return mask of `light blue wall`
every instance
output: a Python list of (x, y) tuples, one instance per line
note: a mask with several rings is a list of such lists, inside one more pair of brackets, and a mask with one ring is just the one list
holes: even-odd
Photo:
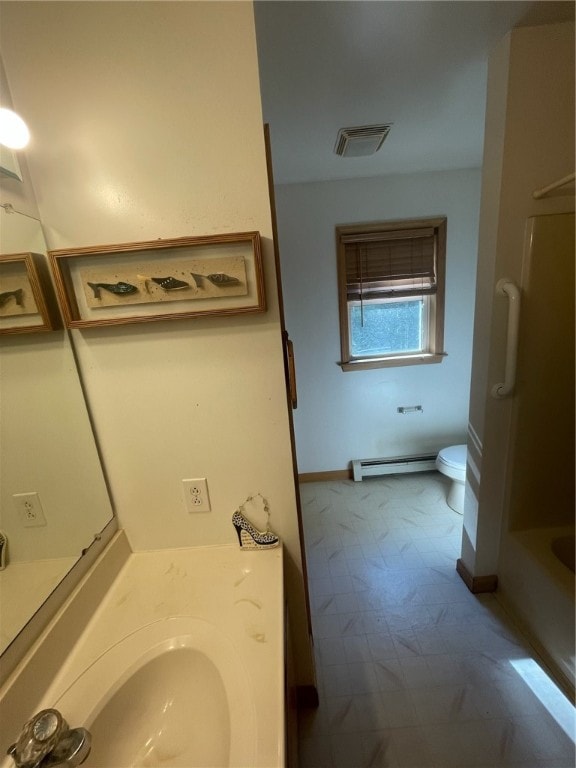
[[(434, 451), (447, 444), (466, 442), (470, 381), (480, 188), (480, 169), (276, 186), (276, 198), (282, 277), (287, 328), (294, 343), (299, 405), (294, 414), (298, 463), (300, 473), (345, 469), (351, 460)], [(388, 368), (344, 373), (338, 365), (340, 353), (335, 226), (339, 224), (439, 215), (448, 216), (445, 339), (447, 356), (441, 364)], [(396, 408), (403, 405), (423, 405), (423, 414), (399, 415)]]

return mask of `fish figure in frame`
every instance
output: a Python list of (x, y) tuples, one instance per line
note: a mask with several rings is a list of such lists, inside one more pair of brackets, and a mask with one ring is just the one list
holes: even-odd
[(87, 283), (93, 291), (95, 299), (101, 299), (101, 289), (105, 290), (115, 295), (120, 296), (131, 294), (137, 292), (138, 288), (132, 284), (121, 281), (114, 284), (106, 283), (95, 283), (89, 282)]
[(151, 281), (166, 291), (180, 290), (192, 287), (189, 283), (171, 276), (163, 277), (150, 277), (142, 275), (137, 275), (138, 278), (145, 281), (147, 289), (148, 291), (148, 282)]
[(4, 292), (0, 294), (0, 307), (2, 307), (8, 302), (10, 298), (14, 298), (18, 306), (23, 307), (23, 294), (24, 292), (22, 288), (18, 289)]

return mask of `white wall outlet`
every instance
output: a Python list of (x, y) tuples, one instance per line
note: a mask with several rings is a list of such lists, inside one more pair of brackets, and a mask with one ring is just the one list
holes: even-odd
[(24, 527), (37, 527), (46, 526), (47, 522), (43, 511), (39, 496), (37, 492), (28, 492), (30, 493), (13, 494), (13, 499), (20, 518), (21, 522)]
[(195, 479), (183, 479), (182, 482), (184, 498), (186, 508), (189, 513), (202, 512), (209, 512), (211, 508), (208, 493), (207, 481), (206, 478), (199, 478)]

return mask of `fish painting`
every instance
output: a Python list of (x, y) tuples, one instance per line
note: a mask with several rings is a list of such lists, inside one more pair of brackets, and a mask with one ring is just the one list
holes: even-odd
[(18, 289), (4, 292), (0, 294), (0, 307), (2, 307), (8, 302), (10, 298), (14, 298), (18, 306), (23, 307), (23, 294), (24, 292), (22, 288)]
[(131, 294), (138, 291), (137, 286), (121, 281), (114, 284), (104, 283), (97, 283), (87, 282), (94, 294), (95, 299), (101, 299), (101, 288), (113, 294), (119, 296)]

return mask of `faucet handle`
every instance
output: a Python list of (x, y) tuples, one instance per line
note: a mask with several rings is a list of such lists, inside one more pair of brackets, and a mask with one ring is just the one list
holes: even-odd
[(17, 742), (8, 749), (8, 754), (11, 755), (17, 768), (38, 768), (44, 757), (50, 753), (59, 741), (64, 731), (68, 730), (68, 725), (60, 713), (54, 709), (45, 709), (36, 714), (25, 724)]
[(80, 727), (74, 729), (68, 730), (63, 733), (59, 742), (49, 754), (45, 758), (40, 768), (60, 768), (64, 766), (71, 768), (78, 766), (85, 761), (89, 754), (91, 749), (91, 735), (89, 731), (84, 728)]

